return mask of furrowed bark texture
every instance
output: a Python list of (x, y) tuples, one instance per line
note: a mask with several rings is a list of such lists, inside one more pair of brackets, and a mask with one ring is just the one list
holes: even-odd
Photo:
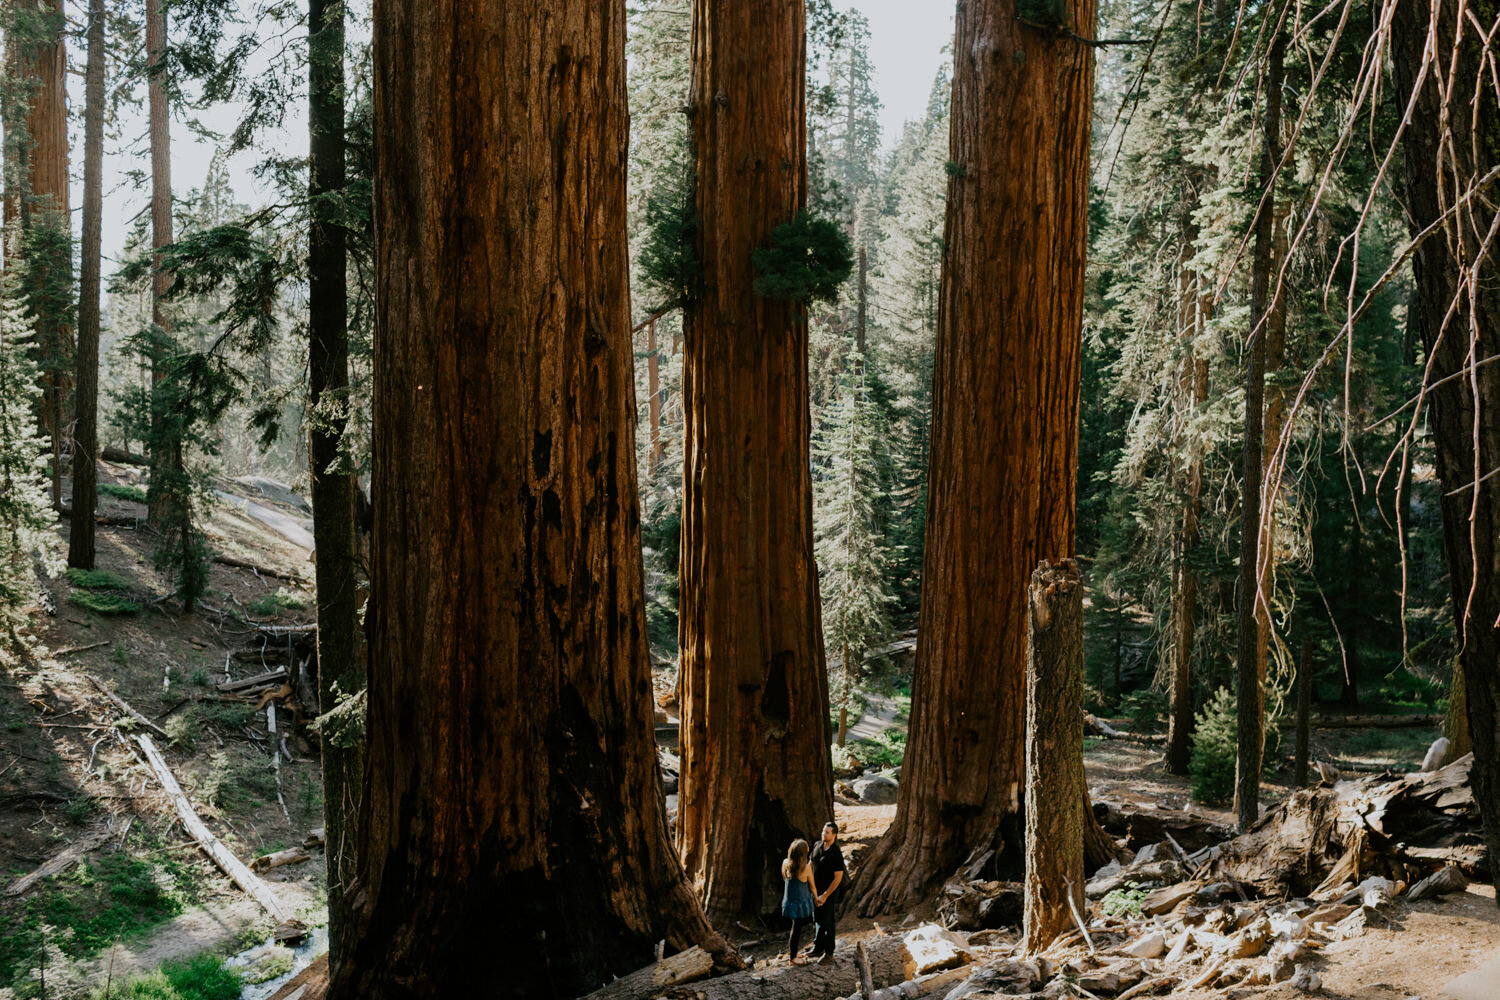
[[(1498, 0), (1399, 1), (1393, 25), (1392, 52), (1398, 95), (1412, 103), (1404, 135), (1407, 207), (1414, 233), (1442, 221), (1440, 231), (1422, 244), (1413, 261), (1416, 292), (1413, 306), (1430, 365), (1428, 376), (1431, 426), (1444, 493), (1442, 511), (1474, 761), (1471, 782), (1483, 821), (1490, 858), (1500, 858), (1500, 605), (1500, 476), (1493, 473), (1500, 465), (1500, 364), (1481, 364), (1500, 355), (1500, 263), (1497, 259), (1496, 171), (1500, 166), (1500, 105), (1493, 76), (1495, 53), (1492, 29), (1500, 15)], [(1488, 181), (1487, 193), (1469, 199), (1481, 179)], [(1492, 33), (1488, 51), (1475, 26)], [(1435, 54), (1435, 62), (1423, 66), (1424, 47)]]
[(1084, 824), (1087, 795), (1083, 763), (1083, 732), (1079, 723), (1083, 683), (1083, 634), (1082, 587), (1075, 562), (1065, 559), (1056, 566), (1045, 562), (1036, 569), (1029, 584), (1028, 653), (1026, 668), (1026, 867), (1023, 923), (1024, 953), (1036, 955), (1074, 923), (1068, 897), (1081, 914), (1084, 907)]
[(693, 6), (691, 111), (702, 287), (684, 312), (683, 400), (686, 407), (680, 615), (683, 768), (680, 780), (678, 846), (685, 868), (716, 924), (740, 913), (774, 909), (780, 898), (779, 864), (792, 838), (813, 838), (832, 814), (828, 696), (812, 530), (807, 322), (801, 305), (756, 295), (751, 254), (805, 205), (805, 20), (802, 0), (696, 0)]
[[(1038, 562), (1070, 557), (1074, 550), (1077, 431), (1093, 52), (1073, 39), (1022, 25), (1012, 0), (973, 0), (958, 7), (946, 234), (935, 363), (933, 437), (912, 722), (896, 820), (864, 871), (860, 910), (865, 915), (906, 909), (973, 853), (995, 850), (1012, 876), (1020, 869), (1027, 583)], [(1093, 36), (1094, 0), (1066, 3), (1065, 25), (1082, 36)]]
[(1265, 368), (1275, 285), (1274, 224), (1274, 172), (1281, 156), (1280, 128), (1285, 40), (1279, 33), (1270, 48), (1260, 170), (1261, 192), (1273, 192), (1263, 197), (1253, 225), (1255, 231), (1251, 313), (1253, 328), (1247, 350), (1239, 576), (1236, 791), (1235, 806), (1240, 832), (1248, 831), (1258, 817), (1263, 735), (1262, 703), (1265, 672), (1260, 635), (1260, 603), (1269, 598), (1261, 592), (1260, 560), (1265, 552), (1262, 542), (1262, 490)]
[(46, 255), (46, 261), (32, 260), (32, 281), (47, 283), (37, 290), (48, 314), (35, 317), (42, 373), (41, 418), (51, 449), (51, 498), (54, 509), (61, 509), (62, 451), (69, 423), (74, 380), (74, 328), (62, 311), (64, 299), (71, 295), (72, 247), (61, 235), (71, 236), (66, 87), (67, 83), (66, 23), (61, 0), (43, 0), (35, 5), (35, 43), (22, 45), (20, 80), (30, 85), (25, 158), (28, 179), (21, 216), (24, 228), (33, 231), (42, 226), (59, 231), (58, 239), (35, 242), (32, 255)]
[(98, 444), (97, 410), (102, 238), (102, 167), (105, 88), (105, 0), (90, 0), (87, 33), (87, 59), (85, 75), (85, 148), (81, 264), (76, 361), (76, 422), (73, 437), (73, 502), (69, 536), (68, 564), (74, 568), (93, 569), (95, 564), (95, 526)]
[[(319, 709), (326, 714), (336, 707), (336, 693), (352, 696), (365, 687), (358, 633), (358, 562), (355, 533), (355, 482), (340, 451), (347, 424), (348, 374), (346, 235), (336, 205), (346, 181), (344, 138), (344, 9), (342, 0), (309, 0), (309, 124), (311, 224), (309, 236), (309, 404), (312, 414), (309, 438), (310, 477), (316, 550)], [(342, 889), (352, 874), (362, 763), (358, 745), (341, 746), (326, 738), (321, 745), (327, 851), (330, 933), (335, 942), (347, 924)]]
[(658, 939), (722, 951), (685, 880), (668, 838), (654, 748), (637, 497), (625, 231), (626, 112), (623, 2), (567, 3), (560, 0), (381, 0), (375, 5), (377, 272), (373, 562), (365, 786), (344, 948), (334, 957), (331, 995), (339, 998), (458, 997), (574, 998), (650, 962)]

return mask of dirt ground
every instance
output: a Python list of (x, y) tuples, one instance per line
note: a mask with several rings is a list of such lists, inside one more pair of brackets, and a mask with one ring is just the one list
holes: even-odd
[[(277, 707), (278, 732), (292, 731), (277, 777), (265, 705), (216, 693), (214, 683), (264, 672), (256, 659), (232, 657), (257, 635), (257, 625), (295, 626), (312, 620), (311, 567), (308, 550), (284, 540), (240, 506), (221, 502), (208, 527), (215, 552), (259, 567), (212, 566), (207, 597), (193, 614), (184, 616), (167, 580), (152, 566), (153, 533), (129, 522), (146, 518), (142, 504), (101, 494), (99, 511), (119, 524), (97, 526), (97, 566), (129, 581), (124, 595), (142, 607), (134, 614), (106, 615), (76, 604), (70, 581), (59, 577), (45, 585), (57, 613), (32, 617), (36, 655), (0, 662), (0, 882), (32, 870), (69, 844), (98, 830), (131, 826), (100, 853), (121, 848), (155, 865), (167, 864), (192, 905), (145, 940), (126, 936), (113, 950), (115, 973), (251, 938), (270, 922), (197, 851), (130, 735), (139, 729), (95, 688), (88, 674), (172, 736), (154, 737), (173, 772), (209, 828), (243, 861), (297, 843), (322, 824), (321, 782), (301, 707), (288, 699)], [(309, 863), (272, 870), (266, 877), (296, 911), (315, 912), (323, 902), (322, 852), (313, 851)], [(100, 480), (128, 486), (140, 482), (135, 469), (102, 463)], [(18, 920), (26, 899), (0, 898), (0, 921)], [(298, 515), (296, 509), (249, 491), (254, 504)]]
[[(1314, 966), (1324, 982), (1319, 996), (1337, 1000), (1441, 1000), (1441, 986), (1500, 957), (1500, 915), (1493, 886), (1475, 884), (1462, 894), (1412, 903), (1399, 901), (1390, 926), (1326, 946)], [(1150, 805), (1186, 809), (1214, 822), (1231, 826), (1234, 817), (1227, 811), (1206, 808), (1189, 800), (1187, 780), (1165, 772), (1158, 747), (1123, 740), (1097, 744), (1087, 754), (1086, 763), (1093, 800), (1125, 805)], [(836, 812), (847, 857), (857, 880), (859, 861), (885, 832), (895, 815), (895, 806), (838, 806)], [(910, 913), (870, 919), (847, 913), (838, 924), (839, 942), (849, 942), (915, 925), (933, 918), (931, 905)], [(1172, 993), (1173, 1000), (1244, 1000), (1251, 997), (1281, 1000), (1308, 996), (1284, 984), (1277, 987), (1236, 988)], [(785, 931), (762, 928), (753, 937), (744, 929), (745, 952), (764, 967), (787, 964)], [(1272, 782), (1265, 789), (1268, 804), (1285, 797), (1289, 787)], [(1404, 757), (1375, 758), (1377, 763), (1411, 766), (1410, 753), (1403, 750)], [(1327, 760), (1335, 758), (1336, 743), (1324, 747)]]

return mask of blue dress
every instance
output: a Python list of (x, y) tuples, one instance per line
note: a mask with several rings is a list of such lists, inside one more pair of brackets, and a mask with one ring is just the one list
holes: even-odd
[(784, 893), (781, 910), (783, 916), (792, 919), (806, 919), (814, 916), (814, 899), (811, 888), (808, 883), (794, 878), (786, 878), (784, 882)]

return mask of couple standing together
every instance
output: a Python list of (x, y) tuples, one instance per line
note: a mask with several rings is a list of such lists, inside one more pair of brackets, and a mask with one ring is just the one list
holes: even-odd
[[(819, 958), (822, 965), (833, 961), (837, 902), (840, 888), (846, 878), (846, 867), (837, 838), (837, 824), (831, 821), (824, 825), (820, 841), (810, 852), (807, 841), (799, 838), (792, 843), (782, 867), (784, 886), (782, 914), (793, 921), (789, 942), (789, 955), (793, 964), (802, 966), (811, 958)], [(805, 958), (797, 953), (801, 937), (808, 923), (816, 921), (816, 930), (809, 956)]]

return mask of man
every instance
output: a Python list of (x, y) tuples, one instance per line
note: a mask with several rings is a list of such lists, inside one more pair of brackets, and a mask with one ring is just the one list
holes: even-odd
[(814, 917), (816, 928), (814, 940), (810, 954), (814, 957), (820, 957), (820, 964), (829, 964), (833, 961), (837, 909), (847, 871), (841, 848), (837, 842), (838, 828), (836, 822), (830, 821), (823, 827), (821, 840), (812, 850), (810, 860), (813, 867), (815, 884), (824, 887), (822, 894), (816, 897)]

